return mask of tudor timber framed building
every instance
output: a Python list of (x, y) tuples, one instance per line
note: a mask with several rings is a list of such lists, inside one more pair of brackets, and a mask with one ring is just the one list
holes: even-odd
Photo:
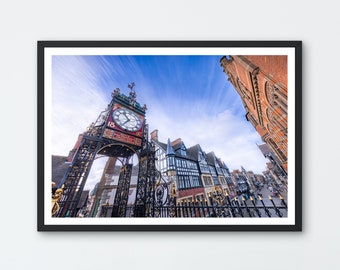
[(167, 143), (158, 141), (158, 130), (154, 130), (151, 134), (151, 140), (155, 146), (156, 166), (163, 176), (167, 176), (169, 180), (175, 182), (178, 203), (186, 202), (190, 203), (201, 200), (206, 200), (210, 206), (209, 196), (213, 193), (217, 192), (221, 194), (235, 194), (235, 187), (230, 175), (229, 169), (223, 161), (215, 156), (214, 152), (205, 153), (199, 144), (186, 148), (184, 142), (179, 138), (171, 142), (169, 138)]
[(220, 63), (229, 80), (232, 84), (242, 99), (244, 107), (246, 111), (246, 118), (254, 127), (264, 142), (266, 142), (275, 154), (285, 171), (288, 172), (288, 165), (287, 161), (288, 153), (288, 140), (287, 136), (288, 128), (287, 97), (287, 56), (283, 55), (233, 55), (231, 56), (225, 56), (221, 58)]

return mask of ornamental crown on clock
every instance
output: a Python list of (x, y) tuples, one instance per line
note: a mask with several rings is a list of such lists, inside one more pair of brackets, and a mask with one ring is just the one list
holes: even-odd
[(142, 124), (142, 122), (140, 118), (133, 112), (125, 108), (120, 108), (113, 111), (112, 116), (115, 123), (120, 127), (125, 130), (127, 130), (133, 132), (137, 131), (141, 128)]

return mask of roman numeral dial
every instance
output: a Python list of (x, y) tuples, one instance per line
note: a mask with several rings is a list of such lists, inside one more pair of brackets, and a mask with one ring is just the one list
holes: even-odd
[(115, 110), (112, 114), (114, 122), (120, 127), (125, 130), (129, 131), (134, 132), (138, 131), (141, 127), (142, 126), (142, 122), (140, 118), (133, 112), (127, 109), (123, 108), (120, 108)]

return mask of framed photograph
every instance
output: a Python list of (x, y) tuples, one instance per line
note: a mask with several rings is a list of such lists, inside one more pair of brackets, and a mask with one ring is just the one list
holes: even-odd
[(37, 231), (302, 231), (302, 41), (37, 41), (38, 60), (38, 164)]

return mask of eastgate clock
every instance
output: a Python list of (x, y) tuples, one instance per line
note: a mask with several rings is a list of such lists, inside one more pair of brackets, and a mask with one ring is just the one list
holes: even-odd
[(120, 108), (113, 111), (112, 116), (115, 123), (120, 127), (125, 130), (129, 131), (134, 132), (138, 131), (141, 127), (142, 126), (142, 122), (138, 116), (133, 112), (127, 109), (123, 108)]

